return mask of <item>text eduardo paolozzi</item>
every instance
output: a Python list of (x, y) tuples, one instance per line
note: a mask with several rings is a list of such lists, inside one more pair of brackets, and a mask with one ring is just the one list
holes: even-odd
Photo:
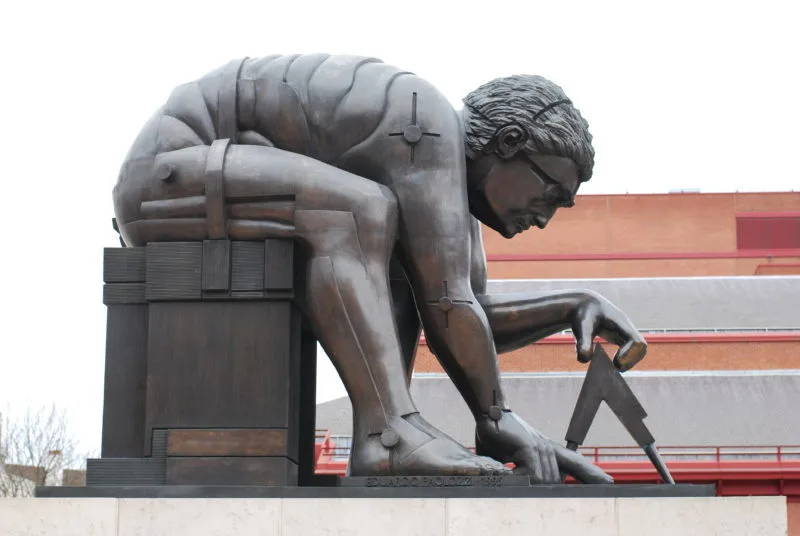
[(387, 476), (385, 477), (368, 477), (365, 479), (367, 487), (468, 487), (472, 486), (485, 487), (496, 487), (504, 485), (504, 476)]

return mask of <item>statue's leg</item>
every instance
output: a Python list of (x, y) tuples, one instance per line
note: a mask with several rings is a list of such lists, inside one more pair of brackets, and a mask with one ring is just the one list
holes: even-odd
[(421, 324), (414, 297), (412, 288), (396, 255), (392, 255), (389, 273), (395, 320), (397, 326), (407, 383), (410, 384), (411, 377), (413, 372), (416, 354), (421, 332)]
[[(391, 258), (390, 269), (390, 283), (395, 319), (397, 325), (407, 385), (410, 385), (414, 369), (415, 360), (421, 333), (421, 322), (411, 286), (396, 255)], [(431, 435), (439, 438), (443, 438), (453, 441), (450, 437), (424, 419), (417, 419), (414, 424)]]
[[(234, 145), (229, 148), (224, 162), (224, 185), (228, 216), (227, 229), (231, 239), (261, 239), (276, 236), (296, 238), (307, 252), (305, 295), (301, 300), (315, 333), (339, 373), (351, 399), (354, 412), (354, 439), (350, 470), (352, 475), (424, 474), (488, 474), (506, 471), (500, 463), (475, 455), (448, 437), (427, 432), (428, 425), (418, 414), (409, 393), (397, 325), (394, 316), (388, 274), (389, 260), (397, 239), (397, 202), (388, 188), (318, 161), (272, 148)], [(170, 188), (197, 196), (203, 189), (194, 184), (205, 179), (205, 148), (196, 147), (161, 156), (157, 165), (169, 164), (174, 171), (169, 183), (144, 190), (151, 193), (157, 188)], [(290, 203), (291, 207), (278, 211), (276, 203)], [(183, 203), (173, 203), (185, 210)]]

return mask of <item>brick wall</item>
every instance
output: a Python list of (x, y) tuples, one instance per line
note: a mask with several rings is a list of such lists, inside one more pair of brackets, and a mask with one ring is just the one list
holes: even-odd
[(788, 524), (788, 536), (800, 536), (800, 502), (791, 502), (787, 504)]
[[(659, 336), (649, 337), (648, 356), (637, 366), (635, 370), (759, 370), (800, 369), (800, 334), (776, 336), (758, 334), (730, 336), (723, 335), (701, 337), (669, 336)], [(518, 350), (500, 355), (499, 360), (502, 372), (556, 372), (585, 370), (586, 366), (577, 362), (574, 343), (571, 338), (559, 336)], [(418, 350), (415, 372), (444, 372), (426, 345), (421, 344)], [(609, 353), (615, 347), (607, 346)], [(669, 342), (670, 339), (681, 342)]]
[[(754, 275), (761, 264), (779, 263), (800, 263), (800, 252), (764, 252), (760, 255), (737, 252), (736, 214), (743, 212), (800, 211), (800, 192), (774, 193), (601, 195), (579, 196), (575, 208), (559, 210), (545, 231), (533, 229), (508, 241), (489, 229), (484, 229), (484, 241), (489, 261), (489, 277), (498, 279), (511, 278), (649, 277), (718, 275)], [(528, 255), (535, 259), (512, 261), (507, 257)], [(496, 260), (499, 256), (507, 256), (505, 261)]]

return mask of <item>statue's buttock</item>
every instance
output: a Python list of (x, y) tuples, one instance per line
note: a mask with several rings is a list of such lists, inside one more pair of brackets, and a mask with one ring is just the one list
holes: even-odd
[(274, 169), (286, 157), (273, 150), (274, 164), (265, 162), (265, 153), (258, 159), (243, 163), (242, 146), (278, 149), (339, 167), (337, 159), (375, 131), (385, 111), (386, 90), (403, 71), (369, 57), (317, 55), (273, 56), (233, 61), (193, 82), (179, 86), (142, 129), (124, 161), (114, 195), (117, 222), (126, 244), (139, 245), (152, 241), (197, 240), (211, 238), (261, 239), (291, 235), (291, 215), (296, 187), (277, 184), (235, 184), (226, 167), (231, 159), (239, 159), (246, 179), (265, 172), (255, 160)]

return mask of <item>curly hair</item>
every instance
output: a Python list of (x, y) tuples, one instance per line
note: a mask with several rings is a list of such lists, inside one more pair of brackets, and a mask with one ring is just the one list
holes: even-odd
[(463, 111), (466, 151), (468, 156), (472, 157), (488, 150), (498, 130), (506, 125), (517, 124), (528, 132), (528, 139), (522, 150), (528, 155), (543, 154), (570, 158), (578, 166), (580, 179), (585, 182), (591, 178), (594, 164), (594, 150), (591, 143), (592, 139), (587, 122), (558, 85), (543, 77), (536, 75), (514, 75), (493, 80), (470, 92), (463, 100), (465, 107)]

